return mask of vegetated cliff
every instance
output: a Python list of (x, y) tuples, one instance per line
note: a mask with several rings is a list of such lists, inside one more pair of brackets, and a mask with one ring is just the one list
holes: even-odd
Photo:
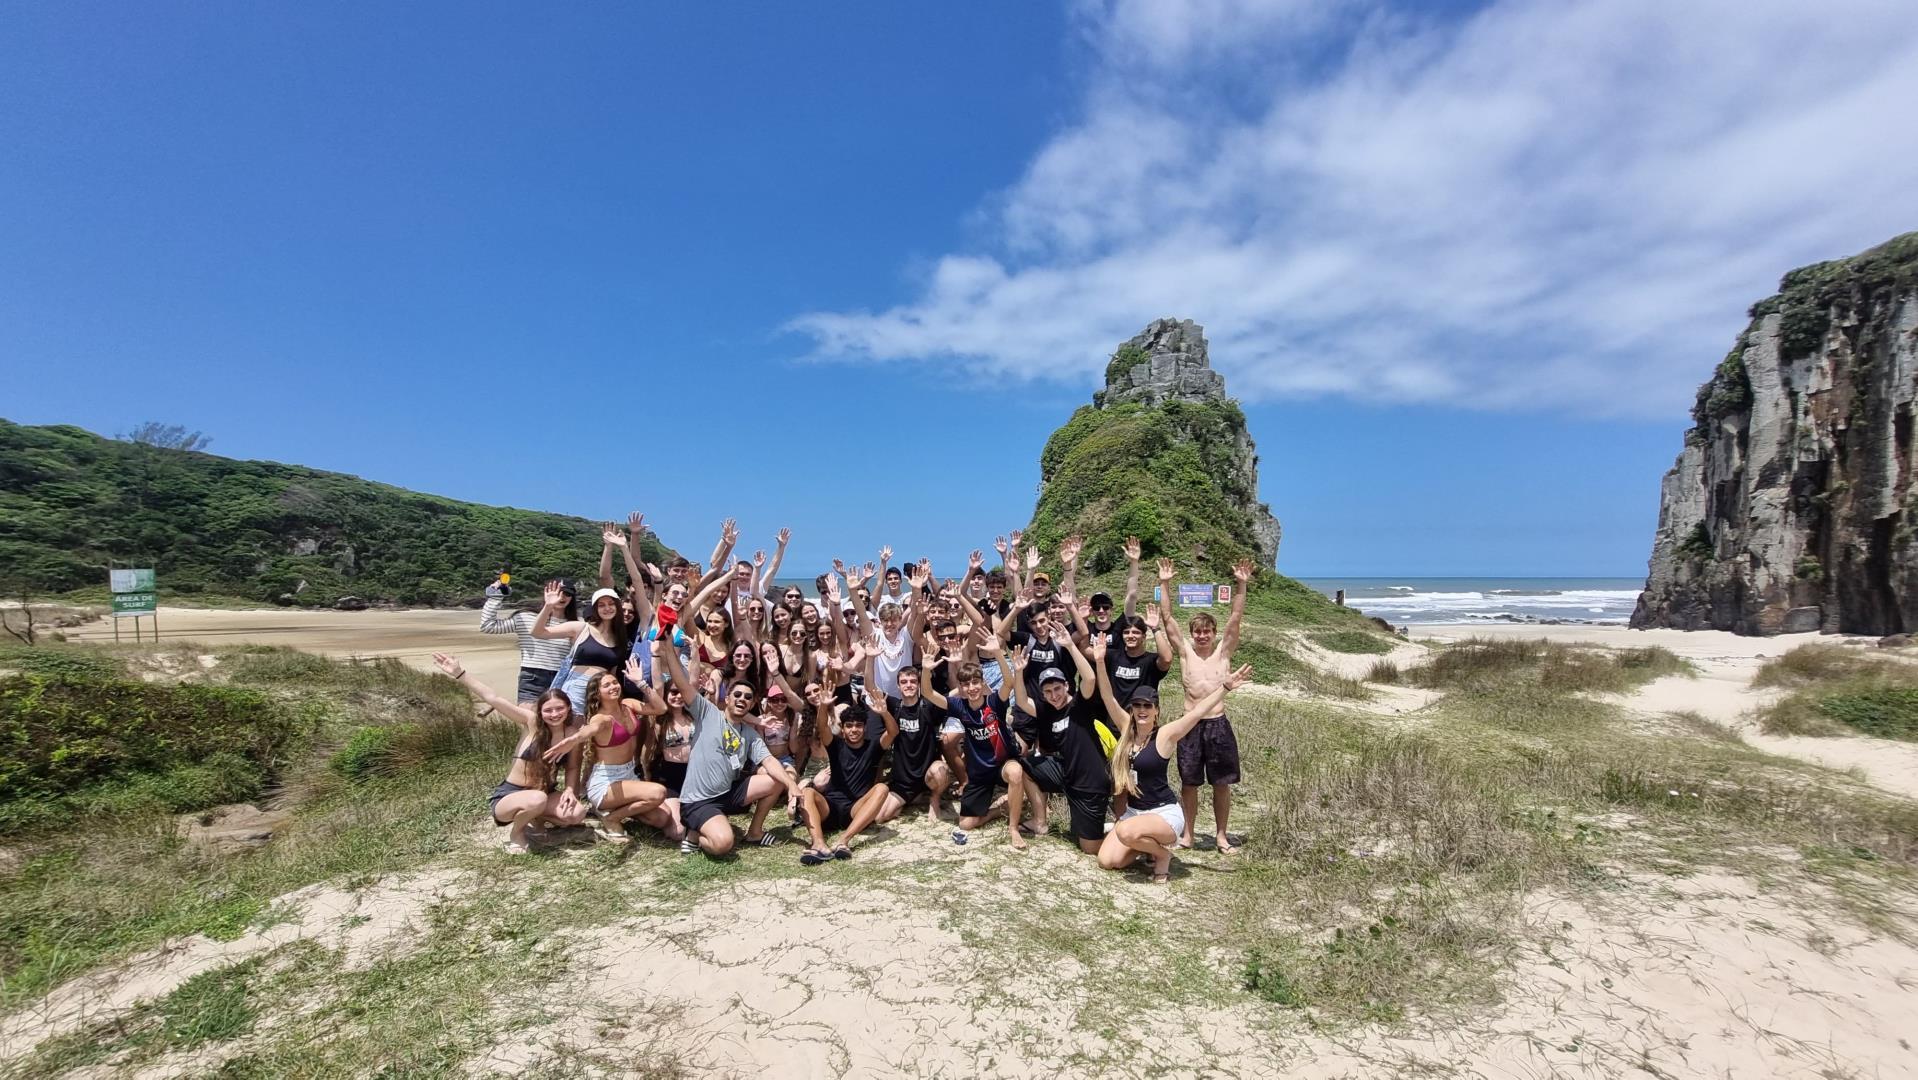
[(1918, 233), (1908, 233), (1851, 258), (1815, 264), (1784, 275), (1778, 294), (1752, 307), (1750, 325), (1698, 395), (1693, 426), (1674, 467), (1664, 478), (1649, 577), (1632, 619), (1633, 627), (1714, 628), (1749, 634), (1809, 631), (1885, 634), (1918, 629), (1918, 554), (1914, 497), (1914, 399), (1918, 399)]
[[(213, 593), (273, 602), (289, 595), (300, 606), (330, 605), (343, 596), (411, 604), (472, 602), (499, 569), (511, 570), (525, 587), (515, 594), (533, 597), (542, 578), (558, 575), (589, 577), (596, 572), (601, 543), (598, 526), (581, 518), (470, 503), (415, 492), (342, 474), (109, 440), (72, 426), (26, 427), (0, 420), (0, 579), (46, 593), (105, 586), (108, 563), (155, 567), (162, 595)], [(673, 554), (649, 535), (641, 545), (648, 560)]]
[(1049, 556), (1064, 537), (1077, 533), (1087, 538), (1082, 562), (1088, 575), (1104, 574), (1127, 565), (1122, 544), (1127, 535), (1138, 535), (1148, 560), (1162, 554), (1175, 558), (1183, 574), (1201, 571), (1217, 582), (1230, 582), (1230, 565), (1247, 556), (1267, 570), (1276, 564), (1281, 526), (1258, 497), (1257, 455), (1238, 404), (1225, 396), (1223, 378), (1211, 368), (1202, 328), (1189, 320), (1160, 319), (1117, 349), (1107, 367), (1106, 386), (1049, 438), (1041, 459), (1041, 492), (1027, 533)]

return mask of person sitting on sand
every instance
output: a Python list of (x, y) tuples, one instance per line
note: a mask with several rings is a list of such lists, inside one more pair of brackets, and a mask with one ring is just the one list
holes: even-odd
[[(1097, 854), (1105, 837), (1105, 817), (1112, 795), (1109, 771), (1095, 726), (1104, 713), (1095, 700), (1097, 681), (1094, 665), (1069, 636), (1063, 642), (1076, 670), (1078, 685), (1076, 694), (1071, 680), (1056, 666), (1039, 672), (1040, 696), (1036, 701), (1027, 689), (1030, 681), (1022, 676), (1013, 683), (1020, 709), (1034, 718), (1038, 753), (1023, 760), (1028, 777), (1041, 793), (1038, 806), (1045, 807), (1045, 794), (1063, 794), (1067, 800), (1072, 834), (1084, 853)], [(1014, 675), (1023, 676), (1022, 668), (1031, 661), (1015, 649), (1012, 664)], [(1035, 831), (1044, 833), (1046, 814), (1035, 812)], [(1093, 638), (1103, 649), (1103, 639)]]
[(1168, 762), (1182, 739), (1207, 716), (1221, 713), (1225, 695), (1250, 679), (1250, 664), (1233, 671), (1175, 722), (1159, 725), (1159, 696), (1155, 686), (1137, 686), (1124, 706), (1119, 702), (1103, 656), (1104, 643), (1094, 642), (1092, 657), (1104, 709), (1118, 729), (1118, 742), (1108, 764), (1112, 788), (1124, 796), (1128, 806), (1097, 849), (1100, 865), (1107, 869), (1126, 869), (1143, 853), (1153, 860), (1153, 882), (1168, 882), (1174, 845), (1185, 831), (1186, 817), (1167, 780)]
[(854, 822), (863, 829), (867, 824), (893, 821), (921, 796), (926, 797), (928, 821), (940, 821), (941, 802), (952, 781), (952, 773), (942, 758), (941, 735), (945, 714), (920, 692), (921, 669), (910, 666), (898, 672), (899, 696), (870, 696), (870, 706), (895, 733), (891, 749), (891, 767), (886, 780), (887, 795), (875, 813), (873, 822)]
[[(1159, 559), (1161, 622), (1169, 641), (1180, 654), (1182, 685), (1187, 713), (1203, 702), (1227, 680), (1232, 655), (1237, 650), (1248, 584), (1254, 572), (1250, 559), (1240, 560), (1232, 570), (1237, 584), (1228, 621), (1222, 636), (1213, 615), (1202, 610), (1190, 619), (1190, 642), (1186, 641), (1172, 612), (1174, 568), (1171, 559)], [(1216, 850), (1225, 855), (1237, 851), (1227, 838), (1232, 786), (1241, 780), (1239, 749), (1229, 720), (1222, 711), (1205, 717), (1177, 743), (1184, 828), (1178, 847), (1193, 847), (1199, 785), (1212, 784)]]
[[(493, 791), (488, 802), (495, 825), (510, 827), (504, 850), (511, 854), (525, 854), (528, 850), (527, 830), (536, 822), (565, 827), (577, 825), (585, 818), (586, 805), (579, 797), (581, 755), (573, 751), (562, 755), (564, 763), (557, 776), (547, 755), (551, 748), (578, 731), (577, 719), (563, 691), (545, 690), (529, 705), (507, 701), (486, 684), (471, 676), (457, 657), (435, 652), (432, 658), (440, 671), (461, 683), (474, 698), (519, 725), (522, 735), (505, 778)], [(556, 792), (554, 780), (561, 781)]]
[(724, 708), (697, 693), (699, 664), (696, 656), (684, 661), (674, 648), (659, 648), (655, 659), (663, 662), (670, 678), (689, 696), (694, 726), (685, 782), (681, 789), (680, 819), (686, 831), (680, 850), (688, 854), (696, 848), (715, 858), (732, 853), (736, 843), (729, 815), (752, 811), (752, 820), (745, 836), (746, 843), (770, 847), (779, 841), (763, 827), (782, 786), (787, 791), (789, 814), (796, 808), (799, 796), (797, 778), (772, 754), (750, 722), (758, 695), (751, 682), (734, 678), (724, 688)]
[[(951, 660), (951, 680), (957, 691), (948, 697), (930, 689), (932, 654), (928, 652), (921, 669), (921, 692), (934, 706), (959, 722), (964, 738), (968, 781), (960, 797), (959, 830), (951, 834), (955, 844), (967, 843), (967, 833), (984, 825), (992, 814), (996, 786), (1007, 789), (1008, 841), (1015, 850), (1024, 851), (1028, 846), (1018, 831), (1025, 803), (1025, 776), (1019, 761), (1022, 750), (1006, 719), (1009, 706), (1001, 695), (989, 692), (980, 664)], [(990, 639), (981, 648), (983, 654), (996, 657), (1008, 685), (1014, 675), (1007, 665), (998, 639)]]
[[(814, 729), (830, 768), (824, 783), (801, 788), (801, 806), (813, 845), (799, 857), (802, 864), (810, 866), (837, 859), (852, 859), (851, 842), (875, 820), (890, 791), (878, 778), (882, 754), (894, 745), (898, 729), (889, 714), (881, 714), (886, 730), (875, 739), (869, 733), (871, 713), (863, 703), (839, 705), (825, 688), (813, 683), (808, 699), (816, 717)], [(838, 844), (828, 847), (827, 832), (843, 829)]]
[[(637, 761), (639, 750), (650, 743), (652, 718), (666, 713), (665, 703), (656, 697), (642, 703), (624, 698), (621, 680), (615, 672), (597, 674), (588, 691), (588, 720), (579, 730), (546, 752), (551, 760), (577, 746), (590, 745), (593, 758), (586, 782), (587, 798), (602, 817), (595, 833), (603, 839), (620, 842), (629, 840), (623, 825), (634, 816), (676, 839), (681, 835), (669, 812), (661, 807), (670, 795), (662, 784), (639, 779)], [(625, 662), (627, 679), (650, 689), (641, 675), (639, 661), (629, 657)]]
[[(481, 611), (480, 631), (489, 634), (515, 634), (518, 638), (520, 661), (516, 698), (522, 704), (533, 701), (552, 686), (569, 653), (569, 642), (534, 636), (531, 631), (536, 617), (531, 611), (520, 611), (503, 618), (500, 613), (508, 593), (508, 585), (500, 580), (485, 588), (486, 599)], [(573, 583), (561, 581), (560, 585), (563, 601), (561, 617), (564, 622), (577, 621), (577, 591)]]

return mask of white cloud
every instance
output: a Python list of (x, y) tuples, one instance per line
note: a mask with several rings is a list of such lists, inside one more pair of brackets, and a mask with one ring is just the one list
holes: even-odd
[(1038, 151), (1018, 184), (985, 200), (986, 247), (943, 257), (912, 300), (879, 312), (808, 312), (789, 325), (813, 339), (815, 355), (858, 360), (960, 362), (985, 375), (1095, 382), (1112, 348), (1154, 318), (1171, 314), (1203, 322), (1233, 392), (1248, 398), (1341, 394), (1366, 399), (1664, 415), (1680, 413), (1743, 321), (1743, 310), (1796, 264), (1850, 253), (1918, 225), (1918, 144), (1907, 136), (1918, 89), (1918, 10), (1903, 2), (1762, 3), (1522, 0), (1495, 3), (1456, 23), (1421, 22), (1385, 8), (1330, 0), (1132, 0), (1081, 5), (1078, 26), (1091, 56), (1081, 119)]

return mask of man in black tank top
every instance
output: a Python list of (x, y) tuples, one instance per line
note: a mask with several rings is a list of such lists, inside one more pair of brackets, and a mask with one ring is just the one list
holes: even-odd
[[(817, 714), (816, 733), (831, 768), (826, 785), (802, 788), (802, 805), (813, 846), (799, 857), (802, 864), (810, 866), (837, 859), (851, 859), (851, 841), (872, 822), (889, 794), (886, 784), (878, 782), (881, 754), (893, 746), (898, 731), (892, 715), (883, 713), (885, 733), (876, 739), (868, 738), (870, 713), (864, 704), (838, 705), (830, 694), (814, 686), (809, 699)], [(828, 830), (845, 829), (837, 845), (829, 847), (825, 836)], [(833, 730), (835, 713), (838, 720), (838, 731)]]

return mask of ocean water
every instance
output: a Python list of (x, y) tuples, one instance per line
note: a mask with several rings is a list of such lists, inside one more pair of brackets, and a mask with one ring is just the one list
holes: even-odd
[(1329, 596), (1344, 588), (1347, 605), (1396, 624), (1494, 622), (1525, 623), (1549, 622), (1622, 625), (1627, 622), (1643, 585), (1643, 578), (1576, 578), (1357, 577), (1300, 579)]

